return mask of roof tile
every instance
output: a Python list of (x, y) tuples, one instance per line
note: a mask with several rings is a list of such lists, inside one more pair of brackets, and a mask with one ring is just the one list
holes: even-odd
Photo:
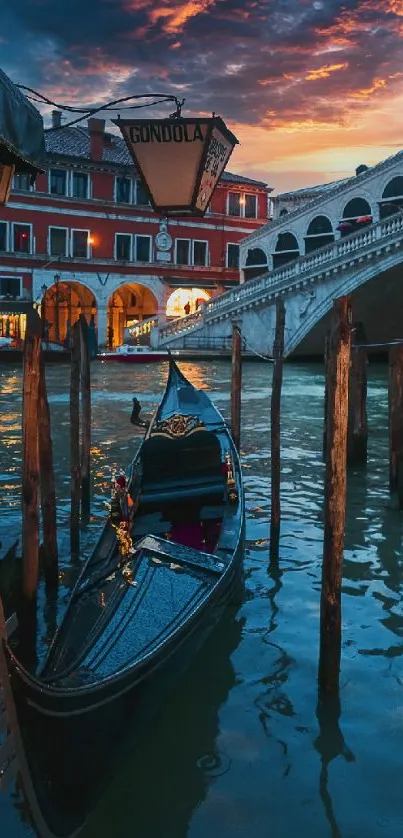
[[(46, 151), (49, 157), (61, 156), (76, 160), (91, 162), (90, 151), (90, 138), (88, 128), (82, 127), (63, 127), (59, 129), (50, 129), (45, 132), (45, 139)], [(104, 137), (105, 139), (102, 158), (103, 163), (133, 168), (133, 162), (124, 140), (120, 136), (106, 131)], [(224, 172), (221, 179), (227, 182), (249, 185), (256, 187), (267, 188), (267, 183), (232, 173)]]

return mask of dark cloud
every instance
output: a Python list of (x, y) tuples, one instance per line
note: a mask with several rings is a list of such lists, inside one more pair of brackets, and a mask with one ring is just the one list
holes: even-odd
[(87, 104), (137, 92), (166, 91), (185, 96), (189, 110), (221, 113), (226, 119), (240, 124), (276, 127), (289, 123), (347, 124), (370, 101), (391, 93), (400, 83), (402, 18), (395, 0), (208, 0), (59, 0), (13, 0), (2, 13), (2, 33), (0, 37), (1, 65), (13, 78), (72, 104)]

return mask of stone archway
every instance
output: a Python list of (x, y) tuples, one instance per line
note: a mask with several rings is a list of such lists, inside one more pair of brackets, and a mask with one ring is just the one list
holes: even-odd
[[(131, 339), (139, 331), (147, 336), (152, 325), (156, 325), (158, 313), (158, 300), (149, 288), (137, 282), (128, 282), (118, 287), (110, 296), (107, 303), (107, 347), (111, 349)], [(139, 328), (141, 324), (145, 324), (143, 328)], [(146, 323), (150, 328), (144, 328)]]
[(390, 180), (383, 191), (381, 200), (379, 203), (379, 207), (380, 219), (383, 219), (398, 212), (403, 212), (403, 176), (396, 176)]
[(323, 215), (317, 215), (310, 221), (305, 238), (305, 254), (308, 254), (335, 241), (331, 222), (327, 216)]
[(244, 271), (245, 282), (268, 272), (268, 266), (266, 254), (261, 248), (252, 248), (248, 250)]
[(273, 268), (275, 269), (280, 267), (290, 261), (297, 259), (300, 256), (298, 242), (294, 234), (287, 232), (283, 233), (279, 233), (273, 255)]
[(65, 280), (56, 275), (52, 284), (48, 287), (44, 284), (41, 290), (41, 315), (43, 322), (44, 339), (69, 346), (71, 326), (78, 320), (81, 314), (85, 316), (88, 323), (92, 321), (95, 327), (97, 309), (96, 300), (92, 292), (84, 285), (76, 281)]

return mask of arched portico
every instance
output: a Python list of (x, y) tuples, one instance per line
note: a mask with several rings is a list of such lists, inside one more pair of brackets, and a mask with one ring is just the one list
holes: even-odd
[[(146, 291), (150, 292), (153, 303), (153, 310), (162, 321), (165, 317), (166, 300), (169, 294), (169, 289), (159, 276), (151, 275), (133, 276), (126, 274), (108, 272), (60, 271), (49, 269), (34, 269), (32, 276), (32, 286), (33, 300), (39, 303), (43, 297), (43, 285), (50, 289), (55, 283), (55, 276), (59, 275), (59, 283), (75, 289), (81, 288), (79, 298), (82, 307), (86, 308), (85, 312), (88, 318), (88, 305), (91, 301), (89, 316), (93, 312), (97, 331), (98, 343), (99, 347), (106, 347), (107, 343), (108, 317), (109, 302), (115, 292), (127, 285), (129, 291), (123, 292), (122, 303), (128, 300), (127, 294), (136, 292), (130, 287), (139, 286), (139, 309)], [(148, 301), (146, 307), (141, 314), (147, 311)], [(74, 290), (72, 291), (74, 301)]]

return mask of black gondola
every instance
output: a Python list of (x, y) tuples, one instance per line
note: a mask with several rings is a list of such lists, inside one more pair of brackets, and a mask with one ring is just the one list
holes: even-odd
[(111, 761), (130, 719), (141, 724), (194, 655), (216, 623), (239, 582), (244, 536), (244, 498), (239, 458), (226, 424), (205, 393), (195, 389), (171, 360), (165, 394), (133, 462), (127, 479), (122, 474), (116, 480), (110, 515), (96, 547), (78, 579), (65, 614), (39, 674), (33, 677), (20, 663), (6, 643), (5, 650), (28, 763), (40, 809), (52, 835), (67, 836), (83, 823), (93, 802), (93, 794), (108, 777)]

